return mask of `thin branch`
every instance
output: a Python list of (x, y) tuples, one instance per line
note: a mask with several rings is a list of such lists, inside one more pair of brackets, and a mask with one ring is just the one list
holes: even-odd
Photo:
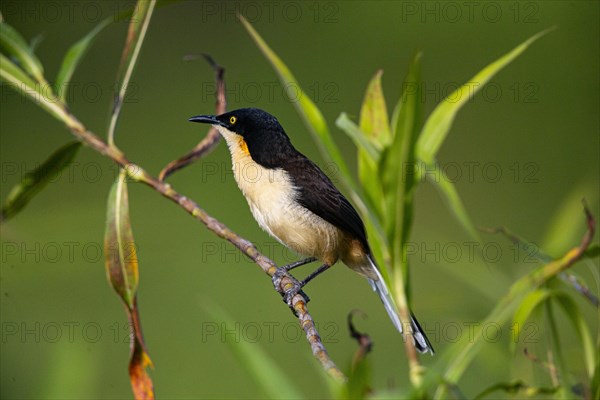
[[(178, 159), (171, 162), (160, 172), (158, 179), (163, 182), (169, 176), (178, 170), (183, 168), (198, 159), (209, 153), (219, 144), (221, 137), (216, 128), (211, 127), (205, 137), (187, 154)], [(203, 54), (204, 58), (211, 66), (215, 72), (216, 88), (216, 115), (224, 113), (227, 105), (226, 101), (224, 75), (225, 69), (214, 61), (209, 55)]]
[(554, 388), (558, 387), (560, 383), (559, 381), (557, 372), (555, 364), (554, 364), (551, 351), (548, 351), (548, 362), (544, 362), (534, 355), (529, 352), (527, 348), (524, 348), (523, 350), (525, 357), (526, 357), (533, 362), (541, 366), (548, 371), (552, 381)]
[[(522, 250), (527, 252), (530, 246), (535, 246), (535, 251), (532, 255), (538, 259), (541, 263), (548, 263), (554, 260), (554, 258), (547, 254), (534, 243), (529, 242), (513, 233), (508, 228), (501, 226), (502, 227), (491, 228), (481, 227), (480, 231), (492, 234), (500, 234), (505, 237)], [(563, 271), (558, 275), (561, 280), (572, 287), (576, 291), (586, 298), (590, 303), (596, 307), (600, 307), (600, 300), (593, 292), (570, 271)]]
[[(107, 136), (110, 147), (115, 147), (114, 136), (118, 120), (123, 103), (124, 97), (126, 92), (144, 40), (154, 8), (156, 4), (156, 0), (151, 0), (147, 3), (141, 2), (137, 2), (129, 26), (128, 33), (119, 68), (117, 86), (117, 92), (115, 93)], [(140, 21), (136, 21), (136, 18), (144, 18)]]
[(373, 343), (369, 335), (361, 332), (357, 331), (353, 323), (352, 319), (356, 314), (360, 314), (364, 318), (366, 318), (366, 314), (359, 310), (353, 310), (348, 314), (347, 319), (348, 328), (350, 333), (350, 336), (358, 342), (359, 348), (355, 354), (352, 363), (354, 370), (359, 362), (363, 361), (368, 353), (372, 350)]

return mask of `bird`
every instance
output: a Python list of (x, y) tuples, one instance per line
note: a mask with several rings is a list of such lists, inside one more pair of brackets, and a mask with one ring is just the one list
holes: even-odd
[[(239, 188), (246, 199), (254, 219), (264, 231), (284, 245), (307, 258), (279, 268), (286, 271), (318, 260), (323, 264), (299, 283), (298, 291), (311, 280), (340, 261), (353, 270), (367, 278), (373, 289), (379, 296), (393, 324), (399, 332), (403, 334), (403, 328), (395, 303), (370, 250), (364, 223), (355, 209), (321, 169), (293, 146), (289, 137), (275, 116), (257, 108), (242, 108), (217, 115), (200, 115), (189, 118), (190, 122), (202, 123), (214, 126), (225, 140), (231, 155), (233, 174)], [(417, 320), (411, 312), (411, 337), (418, 352), (434, 354), (434, 349)]]

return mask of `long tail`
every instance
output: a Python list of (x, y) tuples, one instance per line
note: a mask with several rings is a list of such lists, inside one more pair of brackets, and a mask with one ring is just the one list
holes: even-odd
[[(401, 321), (398, 314), (396, 305), (380, 272), (376, 265), (369, 255), (369, 260), (378, 278), (377, 280), (369, 279), (368, 280), (372, 288), (379, 296), (392, 322), (398, 331), (402, 334), (403, 330)], [(430, 352), (433, 356), (434, 350), (417, 320), (411, 312), (411, 327), (413, 334), (412, 336), (415, 347), (420, 353), (425, 353)]]

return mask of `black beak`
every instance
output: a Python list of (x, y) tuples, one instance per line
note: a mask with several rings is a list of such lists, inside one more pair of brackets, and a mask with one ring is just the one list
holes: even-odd
[(200, 116), (195, 116), (188, 119), (188, 121), (192, 122), (203, 123), (214, 125), (218, 125), (225, 126), (221, 121), (217, 120), (216, 116), (214, 115), (198, 115)]

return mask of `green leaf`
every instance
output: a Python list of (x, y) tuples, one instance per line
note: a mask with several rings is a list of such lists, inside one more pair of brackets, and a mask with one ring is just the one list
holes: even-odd
[(346, 133), (355, 143), (356, 147), (365, 151), (371, 161), (376, 162), (379, 160), (381, 153), (374, 142), (370, 141), (366, 133), (361, 130), (347, 115), (346, 113), (341, 113), (336, 121), (336, 125)]
[[(359, 130), (365, 135), (368, 141), (379, 153), (388, 146), (391, 140), (391, 135), (387, 111), (387, 107), (381, 84), (381, 77), (384, 70), (378, 70), (368, 85), (360, 111)], [(376, 162), (380, 157), (375, 158), (369, 155), (366, 147), (357, 145), (358, 173), (360, 183), (370, 204), (381, 221), (385, 221), (388, 216), (385, 207), (385, 197), (381, 182), (377, 177), (379, 173), (378, 168), (380, 162)]]
[(41, 84), (45, 84), (46, 82), (43, 75), (43, 68), (41, 63), (32, 51), (29, 45), (16, 29), (5, 22), (0, 22), (0, 46), (6, 51), (8, 55), (15, 57), (17, 59), (24, 70)]
[(130, 310), (133, 309), (134, 299), (138, 284), (138, 262), (134, 240), (130, 222), (127, 183), (127, 171), (121, 168), (120, 173), (112, 187), (108, 198), (106, 227), (104, 243), (106, 264), (106, 269), (108, 280)]
[(383, 220), (385, 215), (383, 211), (384, 199), (382, 188), (377, 178), (377, 166), (381, 153), (377, 146), (381, 146), (377, 142), (370, 140), (367, 134), (360, 129), (354, 122), (350, 120), (346, 113), (341, 113), (336, 121), (336, 125), (348, 135), (353, 141), (357, 147), (359, 178), (364, 193), (368, 201), (370, 206), (375, 212), (380, 220)]
[(434, 110), (426, 122), (421, 133), (417, 143), (417, 152), (418, 158), (429, 165), (433, 163), (439, 150), (449, 131), (459, 110), (498, 72), (521, 54), (535, 41), (550, 31), (544, 30), (530, 38), (503, 56), (487, 66), (467, 82), (456, 90), (442, 101)]
[(125, 95), (145, 37), (154, 8), (156, 4), (156, 0), (138, 0), (135, 8), (130, 20), (128, 33), (122, 55), (116, 82), (116, 92), (114, 98), (108, 130), (108, 143), (112, 148), (114, 145), (114, 135)]
[(443, 196), (448, 207), (462, 227), (470, 236), (474, 240), (481, 242), (480, 235), (472, 222), (453, 184), (439, 168), (439, 165), (435, 162), (433, 171), (435, 178), (432, 180)]
[[(66, 111), (50, 90), (49, 86), (43, 86), (37, 83), (18, 66), (8, 58), (0, 53), (0, 79), (10, 84), (9, 86), (22, 95), (29, 98), (35, 103), (39, 105), (56, 118), (62, 121), (68, 121), (69, 117)], [(52, 95), (49, 98), (48, 94)]]
[[(514, 338), (520, 338), (520, 333), (526, 322), (534, 311), (538, 308), (538, 306), (548, 299), (552, 292), (544, 288), (540, 288), (529, 293), (518, 306), (514, 314), (512, 327)], [(511, 340), (510, 345), (512, 351), (514, 352), (518, 340)]]
[[(286, 375), (285, 370), (277, 365), (263, 349), (257, 343), (250, 343), (243, 339), (241, 340), (226, 340), (226, 343), (236, 358), (245, 368), (262, 390), (267, 398), (278, 399), (300, 399), (305, 397), (292, 381), (290, 376)], [(208, 312), (212, 314), (214, 318), (222, 321), (227, 326), (235, 326), (234, 320), (222, 309), (213, 305)]]
[(81, 146), (81, 142), (71, 142), (56, 150), (44, 163), (34, 170), (25, 174), (20, 183), (13, 187), (9, 193), (1, 211), (1, 219), (4, 220), (11, 218), (24, 208), (32, 199), (36, 195), (54, 179), (59, 176), (62, 170), (72, 162)]
[(0, 53), (0, 68), (1, 76), (4, 80), (17, 86), (19, 90), (27, 89), (27, 92), (34, 92), (39, 93), (39, 85), (16, 64), (7, 57)]
[(414, 189), (416, 185), (415, 174), (410, 170), (414, 166), (416, 134), (420, 126), (421, 110), (421, 101), (420, 90), (421, 78), (420, 65), (421, 53), (416, 53), (412, 60), (402, 86), (403, 90), (392, 117), (393, 139), (390, 145), (384, 152), (379, 164), (379, 174), (385, 195), (386, 209), (389, 215), (386, 219), (385, 226), (387, 237), (393, 247), (392, 252), (394, 265), (398, 266), (407, 277), (405, 250), (405, 245), (408, 240), (412, 223), (413, 201)]
[(381, 81), (383, 70), (379, 70), (371, 80), (367, 88), (360, 112), (360, 130), (365, 133), (370, 141), (379, 149), (389, 144), (391, 140), (391, 132), (390, 130), (386, 103), (382, 88)]
[(544, 395), (553, 394), (557, 392), (559, 388), (545, 387), (533, 387), (528, 385), (522, 381), (514, 381), (516, 382), (502, 383), (497, 383), (487, 388), (473, 398), (476, 400), (482, 399), (494, 392), (499, 391), (503, 391), (509, 394), (515, 395), (522, 394), (522, 398), (536, 398), (537, 396)]
[(556, 210), (546, 226), (544, 235), (540, 245), (551, 254), (560, 254), (572, 246), (572, 238), (577, 236), (581, 230), (581, 227), (571, 222), (579, 217), (579, 208), (574, 206), (580, 204), (583, 194), (591, 205), (597, 204), (598, 199), (597, 188), (597, 183), (593, 183), (589, 180), (583, 180), (575, 184), (564, 196)]
[(67, 89), (62, 86), (68, 84), (77, 66), (87, 51), (94, 41), (98, 33), (111, 23), (112, 18), (107, 18), (101, 22), (85, 36), (73, 45), (71, 47), (67, 52), (64, 58), (56, 79), (55, 84), (56, 89), (62, 101), (66, 102)]
[(578, 336), (582, 344), (586, 369), (591, 380), (593, 376), (596, 360), (598, 356), (595, 350), (592, 338), (584, 318), (574, 300), (568, 295), (562, 292), (555, 292), (554, 297), (562, 308), (569, 319)]

